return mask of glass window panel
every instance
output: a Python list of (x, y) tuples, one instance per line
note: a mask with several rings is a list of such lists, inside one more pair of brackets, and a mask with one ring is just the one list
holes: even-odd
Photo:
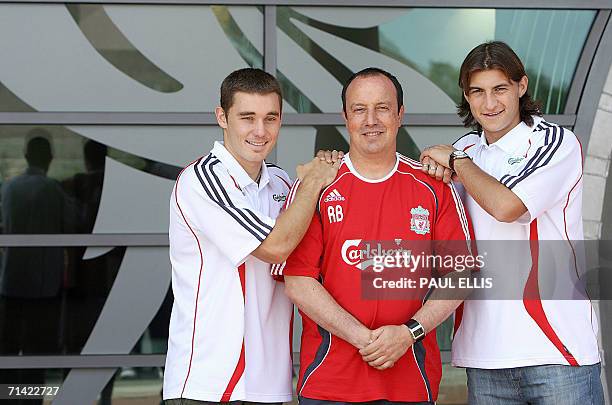
[[(117, 247), (91, 252), (85, 247), (2, 247), (0, 251), (0, 356), (79, 354), (146, 354), (166, 352), (170, 312), (173, 300), (170, 285), (170, 265), (167, 247)], [(147, 293), (142, 294), (145, 285)]]
[(352, 73), (371, 65), (382, 67), (396, 75), (404, 88), (406, 111), (412, 113), (453, 113), (462, 93), (457, 83), (461, 62), (470, 50), (480, 43), (489, 40), (503, 40), (513, 47), (526, 66), (531, 94), (543, 103), (544, 112), (550, 114), (563, 114), (568, 91), (585, 41), (596, 13), (590, 10), (432, 9), (397, 9), (290, 7), (277, 8), (278, 60), (278, 76), (282, 82), (288, 104), (299, 112), (333, 112), (341, 110), (338, 101), (342, 85)]
[(173, 297), (172, 288), (169, 288), (165, 295), (164, 299), (152, 320), (130, 353), (133, 354), (166, 354), (168, 345), (169, 325), (173, 302)]
[(0, 111), (169, 111), (186, 112), (213, 111), (218, 103), (219, 84), (230, 71), (248, 66), (263, 67), (263, 8), (246, 6), (55, 4), (0, 4), (0, 36), (8, 39), (0, 43), (3, 59), (3, 68), (0, 74)]
[[(222, 138), (222, 131), (216, 126), (190, 127), (150, 126), (11, 126), (0, 126), (0, 203), (0, 232), (17, 234), (56, 233), (167, 233), (168, 199), (174, 180), (181, 168), (200, 156), (207, 154), (215, 141)], [(34, 185), (41, 193), (24, 193)]]
[(86, 248), (76, 247), (5, 247), (0, 250), (2, 267), (0, 269), (0, 330), (2, 335), (0, 341), (0, 355), (41, 355), (76, 354), (80, 353), (90, 334), (103, 307), (115, 280), (125, 253), (126, 248), (116, 248), (98, 257), (88, 260), (82, 259)]

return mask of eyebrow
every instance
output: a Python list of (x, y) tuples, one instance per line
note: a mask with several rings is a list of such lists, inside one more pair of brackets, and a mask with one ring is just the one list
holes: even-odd
[[(238, 115), (242, 117), (245, 116), (249, 116), (256, 115), (256, 113), (255, 112), (251, 112), (248, 111), (244, 112), (239, 112)], [(271, 116), (269, 115), (276, 116), (280, 116), (280, 113), (277, 111), (271, 111), (267, 113), (266, 116)]]
[[(504, 86), (508, 86), (512, 84), (509, 82), (503, 82), (492, 86), (492, 88), (496, 88)], [(468, 91), (477, 89), (481, 90), (483, 89), (482, 87), (474, 86), (469, 86), (468, 89)]]
[[(386, 101), (381, 101), (377, 103), (376, 102), (376, 106), (384, 105), (388, 105), (392, 103), (391, 99)], [(351, 108), (358, 107), (364, 107), (368, 105), (364, 103), (354, 103), (350, 105)]]

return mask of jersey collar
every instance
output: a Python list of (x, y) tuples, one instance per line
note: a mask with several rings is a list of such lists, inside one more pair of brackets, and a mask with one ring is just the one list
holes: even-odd
[(529, 136), (537, 126), (543, 119), (542, 117), (532, 116), (534, 121), (533, 126), (529, 126), (523, 121), (522, 121), (507, 133), (494, 143), (488, 146), (483, 130), (480, 139), (482, 145), (489, 147), (496, 146), (508, 154), (512, 154), (525, 143)]
[(261, 177), (258, 185), (248, 174), (235, 158), (231, 154), (220, 141), (215, 141), (212, 152), (221, 162), (227, 169), (232, 177), (238, 184), (241, 189), (251, 186), (255, 186), (260, 189), (266, 186), (270, 180), (269, 173), (265, 161), (262, 162)]
[(379, 179), (369, 179), (361, 175), (354, 167), (350, 158), (350, 152), (344, 155), (344, 162), (351, 173), (356, 177), (365, 182), (370, 183), (378, 183), (383, 182), (390, 178), (397, 170), (399, 163), (399, 159), (397, 151), (396, 153), (396, 161), (394, 167), (383, 177)]

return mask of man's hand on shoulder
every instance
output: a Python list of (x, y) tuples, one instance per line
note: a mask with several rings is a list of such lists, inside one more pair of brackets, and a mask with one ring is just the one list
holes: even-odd
[(328, 163), (326, 159), (316, 157), (309, 162), (302, 165), (298, 165), (296, 171), (298, 177), (302, 183), (313, 182), (322, 188), (330, 184), (335, 178), (341, 163), (341, 159), (337, 159), (336, 162), (330, 162)]
[(445, 182), (446, 183), (450, 183), (453, 173), (449, 166), (449, 159), (450, 155), (455, 149), (450, 145), (436, 145), (427, 148), (421, 153), (420, 160), (423, 164), (422, 171), (432, 177)]
[(372, 335), (373, 341), (364, 348), (359, 351), (363, 359), (371, 366), (379, 370), (383, 370), (392, 367), (399, 358), (404, 355), (414, 342), (411, 334), (405, 325), (386, 325), (372, 331)]
[(339, 159), (340, 161), (342, 160), (344, 156), (344, 152), (335, 150), (331, 151), (327, 150), (319, 150), (316, 155), (316, 157), (320, 158), (321, 160), (325, 160), (326, 162), (331, 164), (336, 163)]

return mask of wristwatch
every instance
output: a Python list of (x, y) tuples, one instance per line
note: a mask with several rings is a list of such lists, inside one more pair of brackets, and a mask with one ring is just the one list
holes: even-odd
[(425, 331), (423, 327), (417, 320), (411, 319), (406, 323), (406, 325), (413, 338), (415, 342), (418, 342), (422, 340), (425, 336)]
[(459, 150), (455, 150), (450, 154), (449, 161), (449, 167), (452, 171), (456, 171), (454, 169), (454, 163), (456, 159), (462, 159), (466, 158), (470, 159), (470, 157), (466, 152)]

